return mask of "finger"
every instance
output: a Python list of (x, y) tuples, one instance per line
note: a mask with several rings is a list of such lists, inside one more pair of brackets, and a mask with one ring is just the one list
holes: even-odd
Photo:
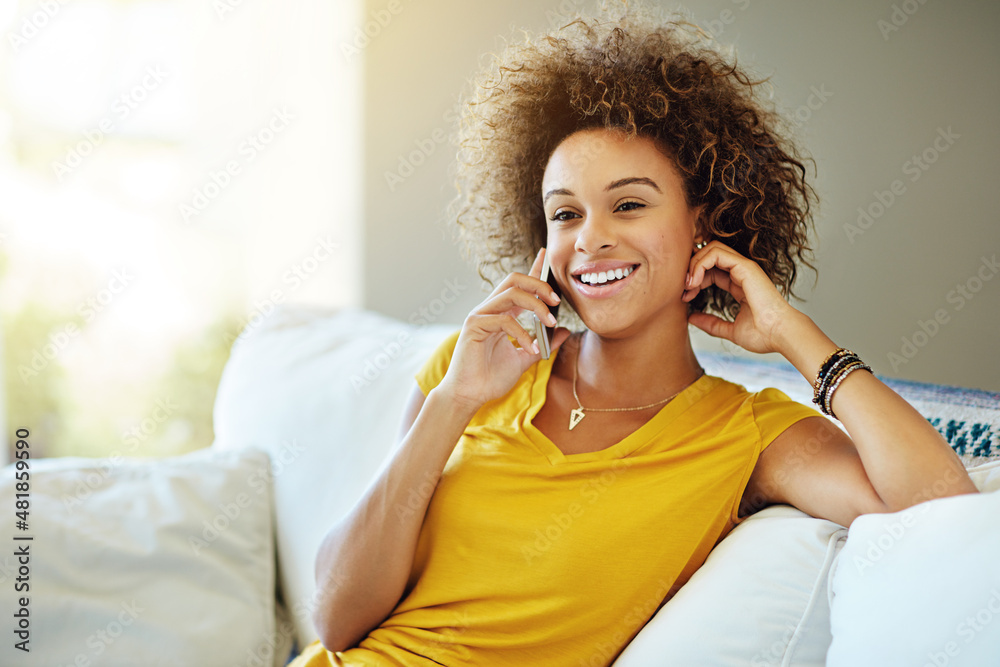
[(740, 286), (731, 279), (731, 274), (725, 271), (714, 268), (705, 272), (700, 283), (686, 288), (681, 301), (689, 301), (695, 297), (702, 289), (705, 289), (712, 285), (716, 285), (725, 291), (730, 293), (738, 300), (743, 297), (743, 292)]
[[(561, 302), (561, 298), (552, 286), (545, 280), (541, 280), (541, 272), (546, 262), (551, 262), (546, 246), (540, 249), (540, 255), (536, 256), (535, 264), (539, 267), (536, 274), (534, 264), (530, 276), (537, 278), (543, 287), (541, 293), (535, 292), (538, 296), (551, 305), (556, 305)], [(551, 268), (550, 264), (548, 277), (552, 278)], [(542, 258), (539, 262), (539, 256)]]
[(688, 274), (690, 276), (699, 262), (709, 253), (718, 246), (724, 245), (717, 241), (712, 241), (699, 250), (697, 250), (693, 253), (689, 262), (689, 270)]
[(721, 338), (726, 340), (733, 341), (734, 323), (724, 320), (714, 315), (700, 312), (690, 314), (688, 321), (692, 325), (714, 337)]
[[(742, 300), (751, 291), (755, 291), (759, 294), (764, 294), (770, 289), (774, 289), (773, 284), (758, 264), (734, 251), (723, 246), (703, 258), (700, 264), (692, 270), (685, 290), (704, 288), (708, 284), (716, 284), (734, 296), (738, 300)], [(706, 275), (714, 282), (705, 284)]]
[(517, 272), (513, 272), (507, 275), (494, 289), (487, 301), (509, 290), (513, 287), (517, 287), (540, 298), (546, 303), (554, 306), (561, 302), (561, 299), (555, 291), (547, 282), (540, 280), (541, 266), (544, 256), (545, 249), (543, 248), (536, 257), (528, 275)]
[(540, 278), (542, 266), (544, 262), (544, 257), (546, 250), (543, 246), (537, 253), (530, 269), (528, 275), (536, 278)]
[(502, 333), (517, 341), (523, 351), (533, 354), (539, 354), (535, 351), (536, 346), (533, 338), (518, 322), (515, 318), (508, 314), (478, 314), (470, 317), (473, 331), (478, 333), (474, 338), (483, 342), (489, 337), (498, 333)]
[[(541, 273), (545, 263), (549, 261), (548, 248), (542, 247), (536, 257), (535, 261), (529, 274), (530, 277), (536, 278), (542, 287), (542, 292), (535, 291), (536, 295), (551, 305), (555, 305), (559, 303), (561, 299), (554, 289), (545, 281), (541, 279)], [(551, 265), (549, 275), (551, 276)]]
[(705, 273), (711, 269), (718, 268), (726, 271), (730, 271), (739, 265), (740, 261), (751, 262), (732, 249), (714, 241), (693, 256), (689, 265), (687, 288), (701, 283)]
[(502, 303), (512, 305), (518, 293), (534, 300), (535, 304), (518, 299), (515, 304), (523, 309), (538, 312), (543, 321), (548, 321), (547, 317), (541, 317), (541, 312), (548, 312), (547, 305), (556, 306), (562, 301), (549, 284), (540, 280), (539, 278), (516, 273), (511, 273), (501, 284), (495, 292), (484, 304), (499, 299), (508, 299)]
[(540, 275), (544, 254), (545, 248), (540, 248), (533, 261), (531, 266), (526, 274), (514, 271), (508, 274), (495, 286), (490, 296), (494, 296), (511, 286), (517, 278), (517, 276), (527, 275), (538, 279)]
[(480, 314), (505, 313), (515, 317), (526, 310), (538, 316), (539, 320), (549, 326), (555, 326), (556, 318), (550, 313), (546, 304), (532, 294), (517, 286), (512, 286), (503, 292), (487, 300), (476, 311)]
[(718, 286), (727, 291), (730, 291), (731, 282), (731, 273), (717, 268), (713, 268), (704, 272), (702, 279), (698, 287), (703, 290), (711, 285)]

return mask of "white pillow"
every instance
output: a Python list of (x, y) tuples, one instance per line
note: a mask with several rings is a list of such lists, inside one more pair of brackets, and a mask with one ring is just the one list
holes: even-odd
[(827, 663), (830, 667), (865, 667), (980, 666), (1000, 664), (1000, 461), (971, 469), (970, 474), (983, 493), (931, 500), (893, 514), (869, 514), (858, 517), (850, 527), (849, 536), (832, 573), (831, 627), (833, 636)]
[(419, 326), (356, 308), (334, 311), (283, 305), (237, 343), (225, 368), (216, 399), (214, 421), (217, 449), (260, 448), (269, 452), (273, 466), (279, 578), (283, 598), (291, 614), (300, 649), (317, 638), (310, 614), (315, 605), (314, 561), (319, 544), (331, 525), (350, 510), (365, 490), (394, 445), (406, 397), (416, 384), (413, 376), (441, 342), (461, 325), (439, 324)]
[[(210, 667), (274, 664), (275, 594), (271, 492), (267, 479), (268, 457), (260, 451), (224, 452), (205, 450), (179, 457), (155, 460), (65, 458), (31, 460), (29, 502), (26, 531), (15, 529), (15, 463), (5, 468), (0, 476), (0, 505), (8, 512), (0, 530), (2, 540), (0, 614), (6, 639), (0, 644), (0, 664), (7, 666), (105, 665), (126, 667), (168, 665)], [(15, 614), (21, 613), (21, 596), (27, 597), (29, 653), (16, 649)], [(20, 564), (13, 554), (19, 548), (27, 548), (27, 592), (14, 592)], [(31, 535), (31, 542), (13, 539)]]
[(812, 517), (790, 506), (771, 506), (751, 516), (729, 534), (711, 553), (703, 566), (647, 624), (614, 663), (615, 667), (646, 667), (663, 666), (708, 667), (823, 666), (830, 640), (827, 573), (847, 531), (835, 523)]
[(982, 464), (968, 469), (967, 471), (976, 487), (982, 492), (987, 492), (1000, 491), (1000, 459), (996, 459), (991, 462)]

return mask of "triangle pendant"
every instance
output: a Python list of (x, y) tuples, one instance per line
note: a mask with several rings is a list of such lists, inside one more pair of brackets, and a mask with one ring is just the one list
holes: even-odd
[(583, 419), (585, 415), (582, 409), (573, 409), (571, 413), (569, 425), (569, 430), (571, 430)]

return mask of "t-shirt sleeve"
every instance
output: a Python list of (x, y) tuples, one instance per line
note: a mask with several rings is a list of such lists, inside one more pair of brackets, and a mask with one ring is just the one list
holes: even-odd
[(456, 346), (461, 328), (445, 338), (415, 375), (415, 379), (425, 396), (442, 381), (447, 371)]
[(758, 430), (760, 439), (760, 450), (754, 452), (739, 487), (734, 504), (731, 509), (731, 520), (733, 527), (747, 518), (739, 516), (739, 509), (753, 470), (756, 466), (760, 453), (788, 428), (797, 422), (809, 417), (824, 416), (812, 407), (794, 401), (782, 391), (774, 388), (767, 388), (752, 395), (753, 418)]
[(823, 416), (820, 412), (809, 406), (793, 401), (783, 392), (774, 388), (768, 388), (755, 393), (753, 406), (754, 418), (760, 433), (762, 451), (779, 435), (795, 423), (808, 417)]

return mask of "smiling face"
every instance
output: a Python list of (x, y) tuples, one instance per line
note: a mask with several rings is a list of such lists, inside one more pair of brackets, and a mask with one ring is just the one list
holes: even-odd
[(542, 193), (547, 223), (547, 249), (553, 271), (566, 297), (589, 329), (609, 336), (650, 320), (672, 318), (686, 323), (687, 307), (681, 300), (687, 270), (695, 242), (699, 240), (697, 222), (700, 209), (687, 206), (683, 179), (672, 161), (649, 137), (625, 138), (622, 134), (600, 129), (578, 131), (561, 142), (550, 156), (542, 181)]

